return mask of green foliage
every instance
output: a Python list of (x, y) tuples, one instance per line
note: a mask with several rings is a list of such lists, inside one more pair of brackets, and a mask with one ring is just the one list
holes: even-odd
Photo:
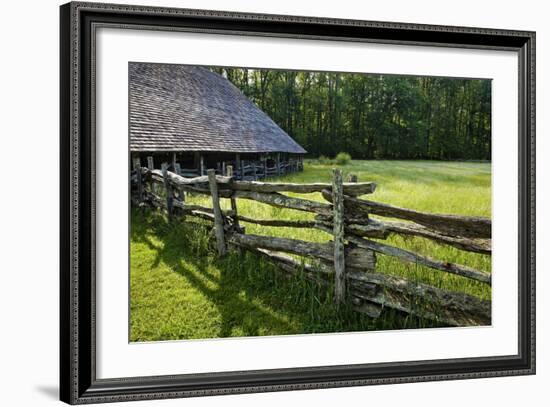
[[(345, 308), (338, 311), (333, 304), (330, 290), (316, 285), (300, 277), (289, 277), (277, 271), (262, 259), (250, 254), (232, 252), (224, 259), (217, 259), (208, 242), (209, 231), (189, 217), (185, 223), (176, 221), (169, 223), (157, 212), (133, 210), (131, 221), (130, 264), (131, 268), (130, 281), (131, 341), (140, 341), (209, 338), (235, 336), (297, 334), (433, 327), (434, 323), (386, 309), (379, 319), (372, 319)], [(360, 181), (375, 181), (379, 186), (369, 199), (422, 211), (491, 217), (491, 164), (423, 161), (368, 161), (354, 160), (342, 170), (345, 178), (350, 173), (358, 175)], [(442, 288), (491, 299), (491, 288), (472, 280), (411, 264), (405, 264), (395, 259), (379, 255), (377, 259), (377, 271), (403, 277)], [(491, 271), (491, 257), (468, 253), (421, 238), (390, 236), (387, 243), (443, 260), (467, 265), (485, 271)], [(313, 219), (313, 214), (282, 208), (277, 208), (247, 200), (238, 200), (238, 213), (254, 218)], [(326, 243), (332, 237), (324, 232), (303, 228), (276, 228), (243, 223), (247, 233), (270, 235)], [(330, 182), (332, 164), (321, 164), (316, 161), (305, 161), (305, 172), (290, 174), (281, 178), (288, 183)], [(189, 195), (188, 202), (210, 206), (210, 198), (200, 195)], [(321, 194), (291, 194), (321, 201)], [(222, 208), (230, 209), (230, 201), (222, 198)]]
[(211, 68), (226, 77), (307, 150), (312, 157), (323, 155), (333, 157), (340, 151), (346, 151), (357, 159), (385, 158), (390, 159), (482, 160), (491, 160), (491, 80), (405, 76), (325, 72), (287, 71), (229, 68)]
[(333, 163), (333, 161), (327, 157), (323, 155), (322, 155), (318, 157), (317, 162), (318, 163), (322, 165), (328, 165)]
[(351, 163), (351, 155), (347, 153), (343, 152), (341, 152), (336, 155), (335, 160), (336, 164), (341, 165), (347, 165)]

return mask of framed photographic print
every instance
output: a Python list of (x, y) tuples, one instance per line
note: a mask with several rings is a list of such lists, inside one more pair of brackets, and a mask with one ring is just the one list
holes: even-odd
[(518, 31), (87, 3), (61, 5), (61, 400), (71, 404), (531, 374), (535, 370), (535, 33)]

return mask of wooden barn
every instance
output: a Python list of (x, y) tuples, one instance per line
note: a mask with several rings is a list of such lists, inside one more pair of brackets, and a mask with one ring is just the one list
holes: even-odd
[(303, 170), (303, 155), (307, 152), (226, 78), (203, 67), (167, 64), (129, 63), (129, 108), (130, 150), (133, 164), (139, 160), (142, 166), (160, 168), (163, 163), (169, 164), (172, 170), (188, 178), (206, 174), (206, 169), (213, 168), (220, 174), (226, 174), (228, 167), (232, 166), (234, 176), (239, 179), (256, 179)]

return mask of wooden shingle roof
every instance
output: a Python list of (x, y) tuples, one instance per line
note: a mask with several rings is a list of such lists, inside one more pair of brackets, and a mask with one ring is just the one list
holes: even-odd
[(272, 152), (305, 153), (306, 151), (229, 81), (222, 76), (203, 67), (165, 64), (135, 63), (131, 62), (129, 66), (130, 144), (130, 151), (216, 151), (241, 153), (262, 152)]

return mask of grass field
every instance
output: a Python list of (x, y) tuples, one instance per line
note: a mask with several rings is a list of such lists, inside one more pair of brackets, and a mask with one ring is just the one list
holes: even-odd
[[(168, 223), (163, 215), (157, 212), (133, 210), (131, 220), (130, 341), (146, 341), (353, 331), (431, 327), (435, 323), (387, 310), (377, 319), (372, 319), (344, 307), (338, 310), (333, 305), (330, 291), (302, 278), (282, 276), (269, 264), (253, 255), (233, 253), (223, 259), (217, 259), (208, 242), (208, 234), (200, 225), (177, 222)], [(342, 168), (345, 176), (349, 173), (357, 174), (360, 181), (375, 181), (379, 186), (370, 199), (408, 208), (437, 213), (491, 216), (491, 165), (483, 163), (438, 162), (430, 161), (354, 161)], [(377, 271), (405, 277), (439, 287), (470, 294), (485, 299), (491, 299), (491, 287), (467, 279), (378, 255)], [(490, 273), (491, 256), (467, 253), (420, 238), (389, 237), (388, 243), (447, 261), (467, 265)], [(275, 218), (296, 219), (313, 218), (312, 214), (273, 207), (241, 199), (238, 203), (238, 213), (259, 218)], [(309, 229), (273, 228), (245, 223), (247, 233), (262, 234), (322, 242), (331, 239), (327, 233)], [(304, 171), (277, 179), (292, 182), (330, 182), (332, 165), (324, 165), (308, 160)], [(195, 196), (190, 200), (206, 205), (210, 205), (208, 197)], [(323, 200), (319, 194), (306, 194), (307, 199)], [(224, 199), (223, 206), (229, 208), (229, 201)]]

